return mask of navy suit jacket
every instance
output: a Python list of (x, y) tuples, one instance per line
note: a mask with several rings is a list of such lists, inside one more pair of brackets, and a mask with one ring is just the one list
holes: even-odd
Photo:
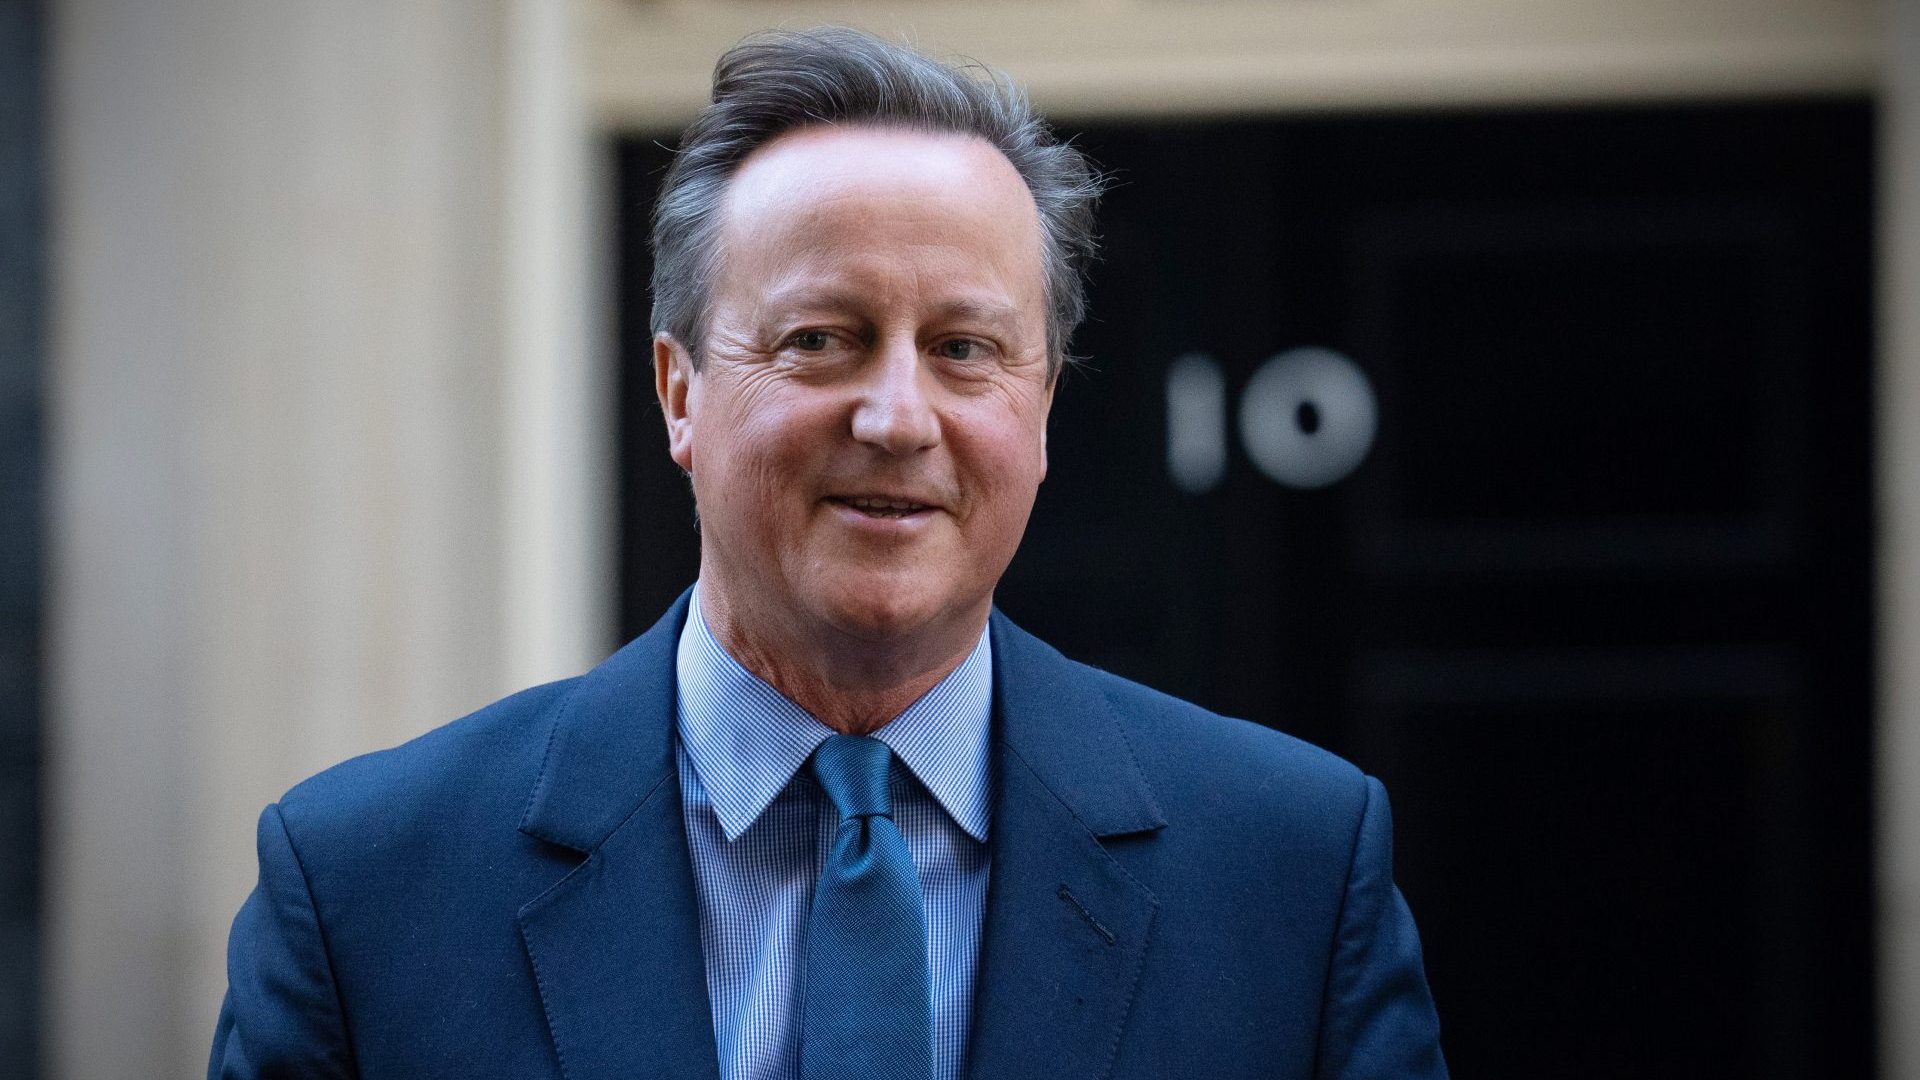
[[(685, 597), (653, 628), (585, 676), (525, 691), (400, 747), (348, 761), (297, 786), (259, 819), (260, 882), (235, 919), (229, 947), (229, 989), (215, 1035), (209, 1077), (532, 1078), (716, 1078), (716, 1056), (675, 762), (675, 654)], [(997, 782), (989, 891), (968, 1076), (979, 1079), (1444, 1077), (1435, 1019), (1412, 919), (1391, 878), (1389, 809), (1381, 786), (1338, 758), (1260, 726), (1228, 719), (1062, 657), (997, 613), (992, 617)]]

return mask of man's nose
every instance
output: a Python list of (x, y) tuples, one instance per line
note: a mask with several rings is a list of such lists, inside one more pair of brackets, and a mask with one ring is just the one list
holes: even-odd
[(908, 455), (937, 444), (940, 438), (940, 422), (929, 393), (934, 389), (926, 382), (934, 376), (920, 361), (918, 345), (910, 341), (897, 343), (882, 342), (870, 360), (852, 419), (853, 438), (896, 455)]

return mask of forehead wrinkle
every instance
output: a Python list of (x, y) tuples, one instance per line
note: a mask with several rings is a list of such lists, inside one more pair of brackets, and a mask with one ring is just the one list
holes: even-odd
[(760, 308), (859, 310), (887, 302), (898, 292), (915, 298), (914, 306), (928, 315), (999, 322), (1016, 320), (1024, 312), (1008, 290), (1010, 283), (1001, 272), (980, 276), (968, 273), (974, 262), (958, 251), (952, 259), (905, 260), (907, 266), (885, 256), (869, 259), (843, 253), (806, 251), (784, 267), (777, 281), (759, 290), (753, 301)]

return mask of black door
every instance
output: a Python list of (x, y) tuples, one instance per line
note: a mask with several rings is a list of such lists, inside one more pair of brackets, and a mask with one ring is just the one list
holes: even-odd
[[(1858, 1077), (1871, 1075), (1869, 784), (1870, 109), (1857, 102), (1087, 126), (1078, 140), (1118, 181), (1101, 214), (1107, 242), (1073, 370), (1054, 405), (1050, 479), (998, 600), (1011, 616), (1075, 657), (1328, 746), (1383, 778), (1395, 800), (1399, 880), (1421, 924), (1449, 1058), (1460, 1077)], [(622, 143), (626, 360), (624, 609), (629, 633), (643, 629), (695, 571), (686, 485), (666, 461), (646, 356), (645, 216), (665, 152), (638, 137)]]
[(39, 1074), (42, 972), (41, 955), (42, 700), (45, 485), (47, 475), (44, 409), (46, 359), (47, 251), (46, 11), (40, 3), (0, 3), (0, 1075), (29, 1079)]

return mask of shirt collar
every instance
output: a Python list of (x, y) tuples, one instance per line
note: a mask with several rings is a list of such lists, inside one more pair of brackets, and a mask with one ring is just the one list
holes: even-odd
[[(832, 730), (738, 663), (712, 636), (702, 616), (697, 587), (679, 640), (676, 660), (680, 738), (729, 842), (751, 826)], [(986, 841), (990, 814), (989, 749), (992, 668), (990, 637), (984, 627), (978, 644), (956, 668), (896, 718), (874, 732), (927, 789), (954, 822), (976, 841)]]

